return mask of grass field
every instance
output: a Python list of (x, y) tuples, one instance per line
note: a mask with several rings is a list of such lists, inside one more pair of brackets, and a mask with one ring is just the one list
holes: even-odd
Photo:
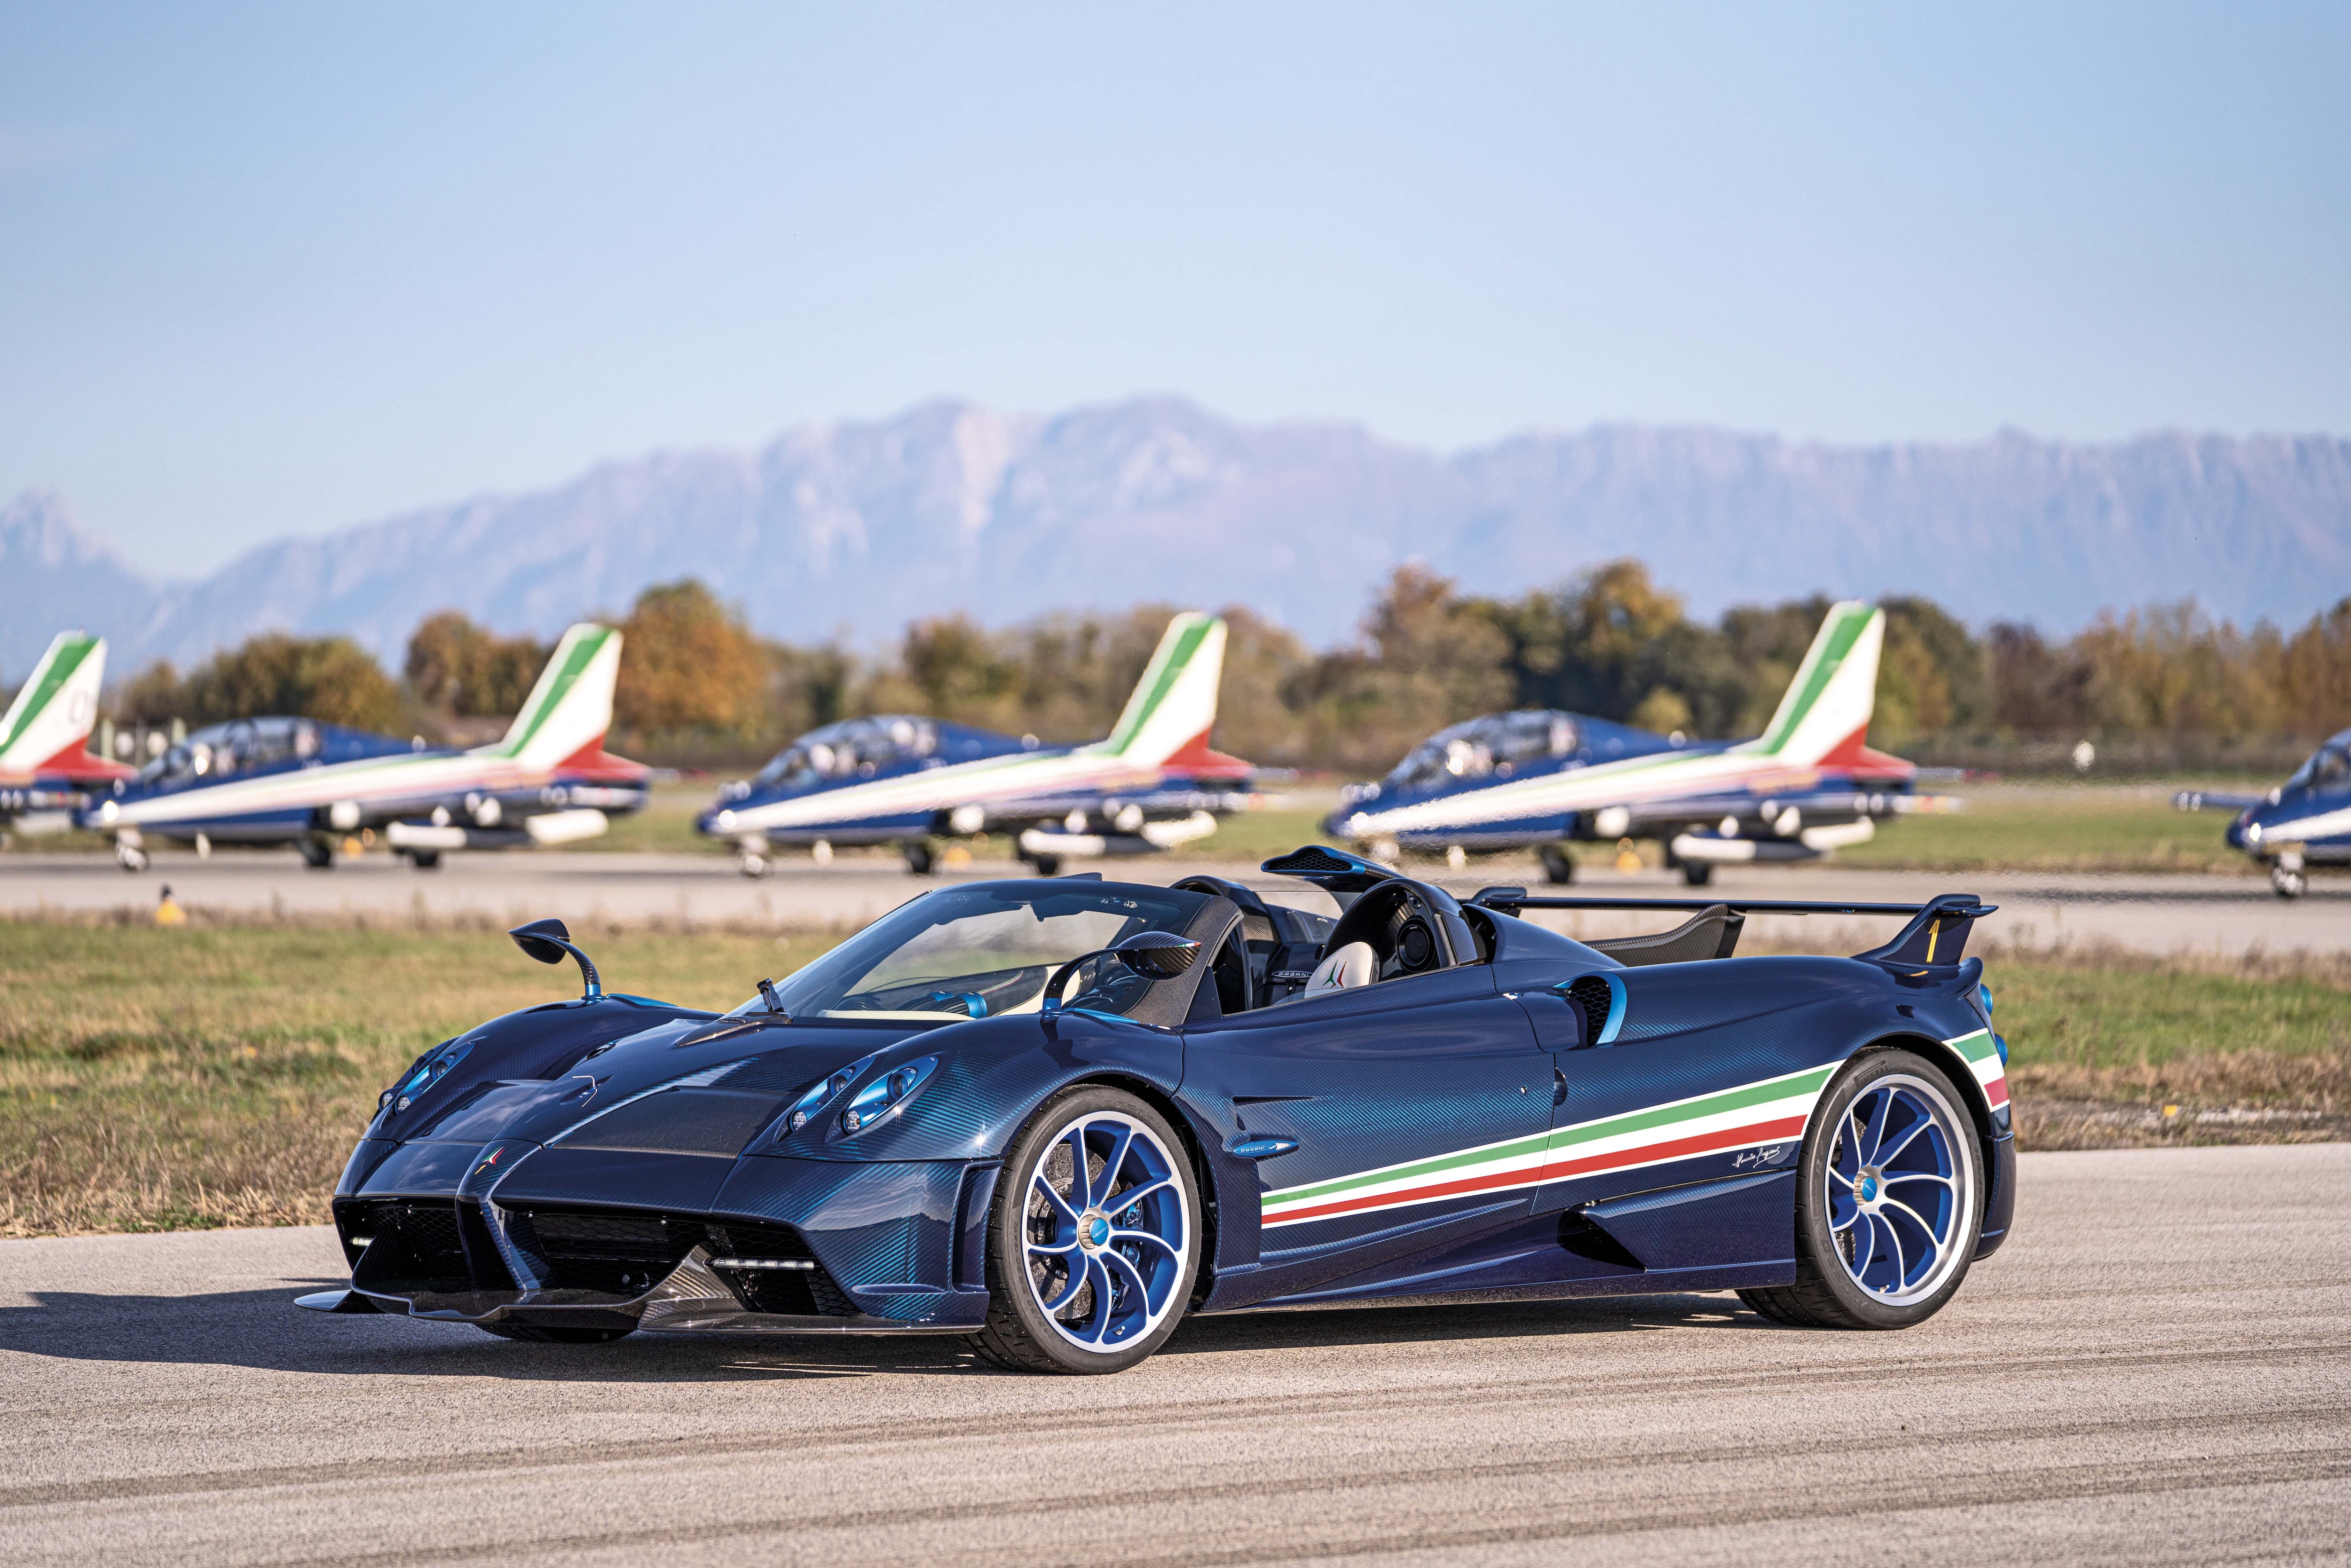
[[(575, 993), (575, 972), (532, 963), (495, 929), (367, 929), (343, 925), (150, 925), (0, 920), (0, 1235), (26, 1235), (316, 1221), (379, 1091), (423, 1049), (490, 1015)], [(2096, 951), (2053, 957), (1994, 953), (1990, 963), (2028, 1147), (2337, 1136), (2351, 1131), (2351, 959), (2232, 967)], [(613, 987), (716, 1009), (738, 1003), (763, 975), (781, 975), (824, 950), (829, 936), (627, 928), (584, 935)]]

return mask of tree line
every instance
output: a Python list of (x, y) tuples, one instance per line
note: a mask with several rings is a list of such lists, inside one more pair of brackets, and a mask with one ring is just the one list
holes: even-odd
[[(1398, 568), (1374, 595), (1353, 640), (1322, 651), (1247, 608), (1228, 608), (1228, 643), (1216, 744), (1262, 764), (1374, 774), (1443, 725), (1498, 708), (1553, 706), (1706, 738), (1760, 732), (1828, 610), (1826, 596), (1734, 609), (1699, 621), (1637, 560), (1618, 560), (1517, 598), (1473, 595), (1418, 564)], [(1883, 599), (1888, 623), (1871, 742), (1928, 760), (2016, 758), (2035, 745), (2164, 747), (2173, 758), (2282, 755), (2351, 722), (2351, 596), (2294, 630), (2214, 622), (2188, 602), (2106, 614), (2067, 639), (2002, 622), (1978, 634), (1928, 599)], [(646, 758), (739, 766), (820, 723), (875, 712), (909, 711), (1067, 743), (1106, 734), (1176, 607), (1054, 613), (998, 630), (960, 615), (916, 621), (882, 653), (765, 639), (699, 580), (649, 587), (617, 621), (627, 639), (616, 701), (614, 748)], [(396, 677), (349, 639), (261, 634), (183, 674), (160, 663), (119, 685), (110, 703), (117, 722), (206, 722), (267, 712), (294, 713), (387, 732), (476, 738), (519, 707), (552, 644), (496, 632), (448, 610), (418, 626)]]

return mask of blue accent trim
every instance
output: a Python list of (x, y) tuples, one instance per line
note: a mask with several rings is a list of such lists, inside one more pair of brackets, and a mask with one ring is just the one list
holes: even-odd
[(1599, 975), (1610, 988), (1611, 998), (1609, 1011), (1594, 1045), (1604, 1046), (1614, 1042), (1625, 1020), (1627, 1004), (1627, 993), (1624, 981), (1616, 973), (1600, 970)]
[(1301, 1146), (1297, 1139), (1268, 1136), (1249, 1139), (1228, 1145), (1228, 1152), (1238, 1158), (1254, 1161), (1275, 1157), (1293, 1152)]

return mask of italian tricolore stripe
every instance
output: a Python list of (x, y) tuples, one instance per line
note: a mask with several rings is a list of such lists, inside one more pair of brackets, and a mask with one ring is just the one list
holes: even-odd
[(1541, 1134), (1264, 1195), (1262, 1223), (1267, 1228), (1339, 1216), (1376, 1212), (1471, 1194), (1496, 1193), (1581, 1176), (1623, 1171), (1801, 1138), (1812, 1109), (1839, 1064), (1833, 1063), (1715, 1092), (1562, 1127)]
[(2010, 1103), (2004, 1067), (1992, 1034), (1988, 1029), (1945, 1042), (1965, 1059), (1974, 1078), (1984, 1092), (1989, 1108), (1995, 1111)]

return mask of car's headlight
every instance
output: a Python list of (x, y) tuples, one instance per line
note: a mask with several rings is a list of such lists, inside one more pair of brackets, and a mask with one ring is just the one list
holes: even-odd
[(922, 1057), (896, 1067), (872, 1080), (856, 1093), (842, 1114), (841, 1124), (843, 1134), (854, 1134), (870, 1127), (916, 1092), (936, 1070), (936, 1057)]
[(379, 1109), (390, 1104), (395, 1111), (404, 1111), (420, 1095), (447, 1074), (472, 1049), (473, 1040), (461, 1040), (427, 1054), (417, 1062), (406, 1079), (393, 1088), (384, 1091), (379, 1100)]
[(870, 1055), (837, 1070), (810, 1086), (789, 1109), (783, 1120), (784, 1134), (795, 1133), (820, 1114), (827, 1105), (851, 1085), (871, 1066), (875, 1058)]

